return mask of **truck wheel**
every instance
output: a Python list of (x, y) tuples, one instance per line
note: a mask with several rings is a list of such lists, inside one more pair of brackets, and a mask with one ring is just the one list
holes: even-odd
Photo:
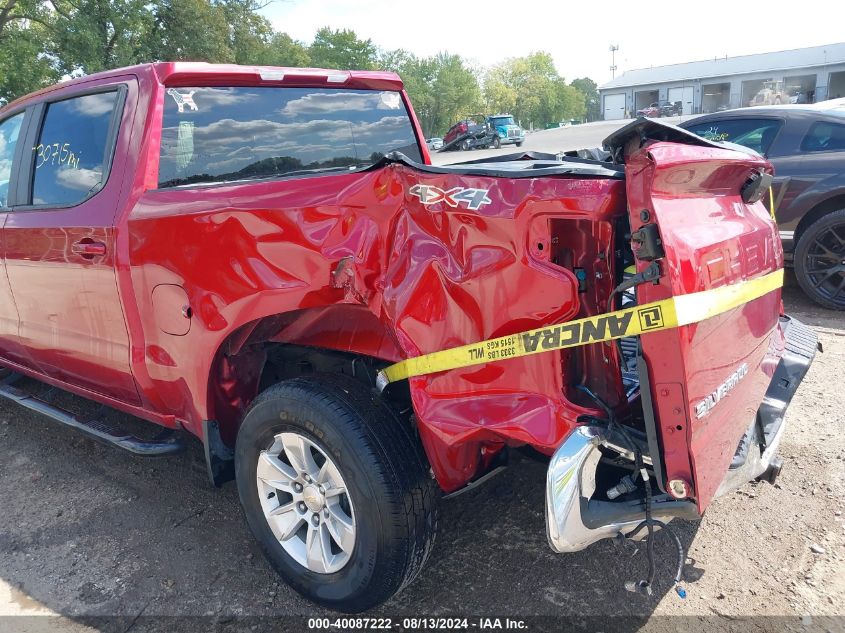
[(281, 382), (261, 393), (249, 408), (237, 438), (235, 460), (237, 487), (249, 527), (274, 567), (292, 588), (316, 603), (344, 612), (360, 612), (379, 604), (413, 581), (432, 550), (437, 524), (439, 493), (417, 438), (381, 399), (362, 383), (346, 376), (325, 374)]
[(523, 145), (523, 141), (520, 141), (515, 143), (517, 147), (521, 147)]
[(498, 136), (495, 136), (493, 140), (491, 145), (493, 149), (499, 149), (501, 144)]
[(470, 150), (470, 144), (468, 140), (466, 140), (461, 142), (460, 147), (462, 151), (466, 151)]
[(800, 237), (794, 255), (794, 262), (796, 277), (804, 292), (817, 303), (827, 308), (838, 310), (845, 310), (845, 208), (829, 214), (817, 220), (804, 231)]

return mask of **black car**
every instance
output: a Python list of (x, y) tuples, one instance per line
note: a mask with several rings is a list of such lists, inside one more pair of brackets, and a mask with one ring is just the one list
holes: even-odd
[(682, 101), (676, 101), (672, 102), (668, 101), (660, 102), (660, 117), (681, 116), (683, 113), (683, 106)]
[(845, 98), (810, 105), (765, 106), (720, 112), (703, 116), (681, 123), (681, 127), (710, 140), (733, 142), (752, 149), (769, 159), (775, 169), (775, 178), (771, 196), (788, 262), (793, 264), (798, 282), (809, 297), (821, 305), (831, 309), (845, 310)]

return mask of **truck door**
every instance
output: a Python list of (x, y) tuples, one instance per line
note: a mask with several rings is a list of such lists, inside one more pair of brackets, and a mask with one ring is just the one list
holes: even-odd
[(22, 110), (0, 121), (0, 357), (13, 362), (23, 362), (25, 357), (18, 340), (18, 330), (19, 318), (12, 295), (3, 259), (4, 248), (2, 228), (5, 223), (10, 206), (10, 188), (13, 182), (15, 155), (20, 153), (19, 142), (26, 114)]
[[(697, 139), (686, 142), (644, 141), (642, 147), (632, 150), (630, 143), (641, 143), (639, 139), (629, 139), (626, 179), (632, 239), (638, 272), (657, 262), (661, 276), (656, 284), (646, 283), (637, 286), (637, 302), (641, 304), (750, 281), (782, 269), (783, 255), (776, 229), (762, 201), (755, 201), (749, 181), (760, 182), (759, 175), (771, 168), (759, 155), (735, 151)], [(685, 326), (643, 334), (640, 341), (648, 376), (640, 376), (643, 388), (648, 387), (653, 404), (654, 424), (665, 468), (662, 484), (671, 492), (687, 490), (703, 512), (726, 474), (741, 437), (753, 422), (783, 345), (778, 323), (782, 296), (778, 287), (739, 307)]]
[(20, 320), (18, 335), (36, 370), (62, 381), (130, 403), (140, 402), (130, 367), (130, 350), (128, 334), (117, 285), (114, 219), (122, 189), (128, 142), (120, 128), (129, 129), (137, 96), (135, 81), (117, 82), (112, 77), (107, 83), (96, 82), (50, 93), (47, 101), (36, 105), (34, 122), (27, 130), (26, 178), (23, 204), (7, 215), (4, 231), (5, 259), (8, 278)]

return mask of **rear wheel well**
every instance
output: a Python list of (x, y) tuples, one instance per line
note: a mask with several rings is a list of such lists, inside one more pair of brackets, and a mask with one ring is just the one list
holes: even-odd
[[(225, 343), (218, 352), (211, 370), (209, 396), (209, 415), (218, 425), (220, 437), (226, 446), (233, 446), (244, 414), (252, 402), (261, 392), (282, 381), (315, 374), (342, 374), (353, 378), (370, 388), (375, 389), (377, 373), (392, 362), (366, 355), (317, 347), (273, 341), (261, 337), (251, 338), (243, 345), (236, 347), (230, 342)], [(407, 381), (390, 384), (380, 395), (403, 419), (410, 419), (413, 410)]]
[(803, 216), (796, 227), (793, 244), (795, 248), (803, 233), (815, 222), (826, 215), (840, 209), (845, 209), (845, 194), (840, 194), (826, 200), (818, 204)]

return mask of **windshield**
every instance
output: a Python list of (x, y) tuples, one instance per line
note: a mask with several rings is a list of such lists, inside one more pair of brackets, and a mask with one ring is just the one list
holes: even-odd
[(159, 174), (159, 187), (284, 176), (367, 166), (393, 151), (400, 151), (416, 162), (422, 160), (408, 112), (398, 91), (351, 90), (339, 88), (183, 87), (167, 89), (164, 104)]
[(499, 126), (516, 125), (514, 120), (512, 116), (505, 117), (491, 117), (491, 123), (495, 126)]

